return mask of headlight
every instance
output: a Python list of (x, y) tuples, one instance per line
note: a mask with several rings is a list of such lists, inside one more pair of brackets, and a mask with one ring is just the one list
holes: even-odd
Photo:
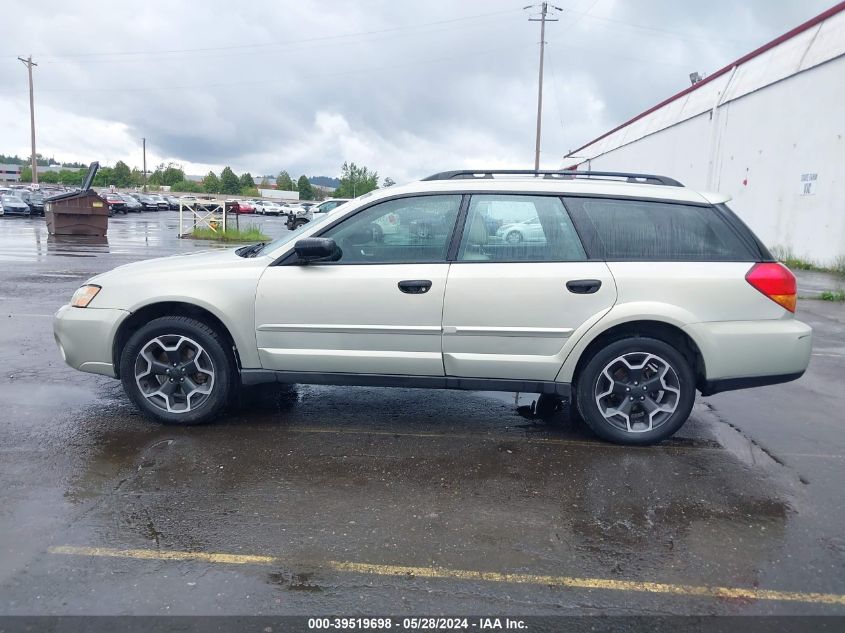
[(89, 284), (83, 286), (76, 290), (71, 300), (71, 306), (82, 308), (86, 308), (102, 288), (97, 285)]

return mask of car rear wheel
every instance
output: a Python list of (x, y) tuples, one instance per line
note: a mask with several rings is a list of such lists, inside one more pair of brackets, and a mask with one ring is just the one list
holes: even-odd
[(523, 239), (522, 234), (518, 231), (510, 231), (506, 236), (506, 242), (513, 244), (520, 243)]
[(130, 337), (121, 354), (120, 371), (122, 384), (127, 394), (146, 416), (167, 424), (186, 425), (198, 424), (210, 421), (220, 413), (227, 404), (235, 379), (235, 365), (224, 340), (216, 331), (201, 321), (187, 317), (169, 316), (153, 320), (138, 330)]
[(576, 378), (575, 390), (577, 407), (586, 424), (599, 436), (609, 441), (622, 444), (643, 445), (660, 442), (675, 433), (689, 417), (695, 397), (695, 377), (690, 363), (682, 353), (664, 341), (647, 337), (632, 337), (614, 341), (595, 353)]

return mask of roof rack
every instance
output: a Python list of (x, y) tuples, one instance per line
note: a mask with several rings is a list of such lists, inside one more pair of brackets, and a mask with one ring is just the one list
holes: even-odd
[(422, 179), (424, 181), (460, 179), (493, 179), (495, 175), (520, 175), (541, 176), (545, 179), (592, 179), (605, 180), (620, 179), (630, 183), (654, 184), (665, 186), (683, 187), (683, 184), (677, 180), (661, 175), (620, 172), (590, 171), (560, 170), (518, 170), (497, 169), (493, 170), (456, 170), (437, 173)]

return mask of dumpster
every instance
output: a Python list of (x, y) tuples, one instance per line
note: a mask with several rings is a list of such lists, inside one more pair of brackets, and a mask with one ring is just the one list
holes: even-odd
[(63, 194), (51, 198), (45, 201), (45, 216), (49, 235), (72, 235), (105, 236), (107, 232), (109, 211), (108, 204), (91, 189), (99, 164), (95, 161), (89, 168), (80, 191)]

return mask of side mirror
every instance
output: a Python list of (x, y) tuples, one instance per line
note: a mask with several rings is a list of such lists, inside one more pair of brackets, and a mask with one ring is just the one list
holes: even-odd
[(297, 241), (294, 246), (294, 250), (299, 260), (304, 263), (315, 261), (336, 261), (340, 259), (342, 252), (340, 248), (333, 239), (325, 238), (304, 238)]

